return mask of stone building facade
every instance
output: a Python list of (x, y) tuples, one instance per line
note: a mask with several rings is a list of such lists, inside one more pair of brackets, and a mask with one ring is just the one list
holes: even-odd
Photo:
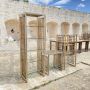
[[(50, 38), (54, 38), (57, 34), (63, 34), (65, 30), (65, 26), (66, 28), (67, 34), (80, 34), (85, 32), (89, 32), (90, 28), (90, 14), (86, 13), (79, 12), (77, 11), (73, 11), (61, 8), (51, 7), (42, 6), (33, 4), (31, 3), (25, 2), (22, 0), (4, 0), (0, 2), (0, 20), (1, 18), (0, 23), (0, 35), (2, 43), (7, 38), (9, 37), (7, 36), (11, 36), (16, 39), (19, 35), (19, 22), (18, 18), (19, 20), (19, 15), (24, 12), (29, 12), (34, 13), (45, 14), (46, 16), (46, 25), (48, 34)], [(15, 29), (15, 32), (13, 33), (12, 34), (11, 29)], [(33, 21), (29, 21), (35, 23), (35, 20), (31, 20)]]
[[(86, 32), (90, 32), (90, 15), (89, 13), (85, 13), (76, 11), (69, 10), (61, 8), (51, 7), (42, 6), (33, 4), (31, 3), (25, 2), (22, 0), (0, 0), (0, 46), (1, 44), (0, 50), (9, 50), (9, 51), (13, 49), (14, 50), (20, 49), (19, 48), (19, 43), (16, 42), (19, 42), (20, 33), (19, 20), (19, 15), (25, 12), (36, 13), (41, 14), (45, 14), (46, 16), (46, 25), (47, 33), (47, 37), (50, 41), (50, 39), (54, 39), (57, 37), (55, 36), (60, 34), (60, 35), (65, 33), (66, 30), (66, 33), (72, 35), (72, 34), (76, 34), (81, 35), (81, 34)], [(29, 33), (31, 33), (31, 37), (36, 37), (36, 34), (37, 28), (34, 28), (34, 31), (31, 27)], [(14, 59), (16, 58), (18, 62), (19, 59), (18, 58), (19, 56), (15, 54), (10, 54), (11, 56), (11, 58), (7, 56), (5, 60), (7, 60), (7, 58)], [(28, 25), (31, 24), (32, 24), (36, 25), (37, 23), (35, 19), (31, 19), (30, 22), (28, 19)], [(36, 66), (35, 60), (34, 63), (29, 67), (32, 67), (32, 65)], [(31, 56), (35, 58), (35, 53)], [(35, 44), (35, 42), (33, 42), (32, 45)], [(30, 46), (32, 47), (34, 46)], [(17, 63), (16, 64), (17, 66)]]

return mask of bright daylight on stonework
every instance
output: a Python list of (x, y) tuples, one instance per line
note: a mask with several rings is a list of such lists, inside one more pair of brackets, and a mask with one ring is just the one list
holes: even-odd
[(0, 0), (0, 90), (90, 90), (90, 0)]

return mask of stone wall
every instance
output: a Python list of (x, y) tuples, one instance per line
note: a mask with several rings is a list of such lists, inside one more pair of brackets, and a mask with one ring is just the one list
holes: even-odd
[[(47, 7), (35, 5), (34, 4), (20, 1), (7, 0), (3, 0), (2, 2), (1, 0), (0, 7), (0, 25), (1, 35), (0, 35), (2, 39), (2, 41), (6, 39), (5, 38), (9, 37), (8, 36), (7, 32), (8, 28), (7, 30), (5, 23), (6, 22), (10, 20), (17, 20), (19, 19), (19, 15), (24, 12), (28, 12), (35, 13), (45, 14), (46, 16), (46, 25), (50, 22), (52, 23), (53, 22), (57, 24), (57, 31), (56, 29), (57, 34), (62, 34), (60, 33), (64, 30), (61, 30), (61, 24), (64, 22), (68, 22), (66, 23), (70, 24), (70, 28), (68, 32), (69, 34), (73, 34), (73, 30), (71, 29), (73, 29), (72, 24), (74, 23), (78, 23), (80, 26), (79, 35), (82, 31), (82, 24), (84, 23), (88, 24), (89, 27), (88, 32), (90, 29), (90, 15), (86, 13), (76, 12), (78, 11), (73, 11), (61, 8), (51, 7)], [(9, 28), (13, 26), (13, 25), (9, 27)]]
[[(1, 71), (5, 70), (8, 66), (10, 68), (5, 71), (7, 72), (10, 71), (11, 65), (15, 68), (15, 72), (20, 73), (20, 56), (19, 52), (20, 47), (19, 40), (20, 33), (19, 26), (19, 15), (25, 12), (35, 13), (44, 14), (46, 15), (46, 21), (47, 37), (48, 43), (49, 41), (51, 39), (55, 39), (57, 34), (63, 34), (64, 32), (64, 27), (68, 27), (67, 35), (68, 34), (73, 34), (74, 31), (78, 31), (74, 33), (76, 33), (81, 34), (83, 29), (86, 28), (84, 29), (89, 32), (90, 32), (90, 14), (78, 12), (77, 11), (73, 11), (61, 8), (52, 7), (48, 7), (40, 6), (30, 3), (20, 1), (6, 0), (0, 0), (0, 52), (2, 53), (4, 50), (4, 54), (2, 55), (0, 55), (0, 64), (1, 62), (0, 68), (4, 68)], [(36, 52), (29, 52), (28, 55), (28, 67), (29, 73), (38, 71), (37, 70), (37, 65), (36, 61), (37, 61), (36, 57)], [(36, 30), (30, 29), (29, 34), (32, 32), (32, 33), (31, 37), (35, 36), (37, 28), (34, 29)], [(32, 42), (32, 46), (29, 45), (31, 45), (31, 41), (28, 45), (32, 48), (36, 48), (33, 45), (36, 45), (36, 41), (34, 41)], [(29, 24), (33, 22), (35, 25), (36, 21), (34, 19), (30, 20), (28, 18), (28, 22)], [(78, 27), (76, 30), (73, 26), (73, 25), (77, 25), (78, 23)], [(88, 28), (85, 26), (84, 28), (82, 26), (83, 24), (88, 26)], [(13, 28), (14, 32), (14, 33), (11, 32)], [(4, 67), (1, 67), (5, 65), (5, 68)], [(48, 44), (48, 48), (49, 48), (49, 44)], [(11, 51), (13, 52), (15, 53), (11, 53)], [(52, 27), (53, 25), (53, 29)], [(17, 53), (18, 51), (18, 55)], [(10, 62), (12, 63), (9, 63)], [(12, 71), (13, 69), (11, 71)]]

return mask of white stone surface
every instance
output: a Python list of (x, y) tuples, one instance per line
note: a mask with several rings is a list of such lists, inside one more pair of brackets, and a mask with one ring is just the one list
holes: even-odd
[[(19, 69), (20, 71), (19, 67), (16, 66), (19, 66), (18, 60), (14, 59), (16, 58), (17, 55), (16, 54), (14, 58), (11, 54), (2, 54), (1, 53), (2, 57), (0, 57), (1, 58), (2, 58), (0, 62), (1, 66), (0, 64), (0, 70), (5, 75), (0, 75), (0, 89), (5, 90), (10, 90), (8, 89), (15, 90), (26, 90), (41, 86), (42, 85), (50, 83), (48, 82), (53, 82), (53, 81), (61, 78), (66, 76), (79, 70), (80, 70), (90, 67), (89, 65), (87, 65), (86, 64), (88, 64), (90, 64), (89, 63), (90, 57), (88, 56), (90, 53), (90, 52), (84, 52), (80, 54), (79, 54), (77, 58), (77, 65), (76, 67), (68, 66), (67, 67), (65, 70), (61, 71), (60, 71), (56, 69), (50, 69), (50, 73), (49, 76), (47, 76), (43, 77), (36, 73), (37, 72), (29, 74), (28, 77), (28, 83), (23, 83), (23, 82), (20, 77), (20, 76), (19, 72), (20, 73)], [(81, 62), (84, 62), (85, 61), (86, 65)], [(11, 57), (13, 58), (9, 59), (10, 55)], [(3, 60), (6, 62), (1, 61)], [(15, 53), (16, 52), (12, 53), (15, 54)], [(1, 67), (5, 67), (3, 68), (1, 68)], [(2, 71), (1, 69), (3, 69)], [(34, 70), (33, 68), (32, 70)], [(5, 55), (5, 58), (4, 56)], [(7, 56), (9, 57), (6, 57)]]

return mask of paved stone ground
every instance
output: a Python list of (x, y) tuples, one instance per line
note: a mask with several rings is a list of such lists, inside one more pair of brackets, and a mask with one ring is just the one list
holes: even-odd
[[(90, 90), (89, 84), (90, 78), (89, 79), (90, 73), (90, 51), (88, 52), (84, 52), (77, 54), (77, 66), (75, 67), (71, 67), (71, 66), (62, 71), (54, 70), (50, 70), (50, 72), (49, 76), (47, 76), (43, 77), (37, 74), (33, 73), (32, 76), (30, 73), (30, 77), (28, 79), (28, 83), (23, 83), (20, 78), (21, 77), (16, 77), (19, 76), (20, 71), (19, 67), (20, 69), (20, 63), (16, 63), (19, 62), (19, 58), (18, 54), (14, 54), (17, 52), (10, 51), (10, 52), (11, 53), (7, 54), (9, 52), (4, 51), (6, 52), (1, 53), (3, 52), (0, 53), (0, 90), (29, 90), (36, 87), (41, 87), (36, 90), (51, 90), (49, 89), (54, 90)], [(35, 71), (33, 68), (32, 71)], [(32, 67), (34, 67), (34, 63), (33, 65)], [(31, 66), (30, 68), (29, 66), (30, 70), (31, 70)], [(36, 68), (36, 65), (35, 66)], [(72, 74), (73, 73), (75, 74)]]
[(46, 85), (41, 87), (38, 89), (35, 90), (90, 90), (90, 67), (89, 67), (87, 68), (86, 68), (82, 70), (78, 71), (63, 78), (58, 80)]

